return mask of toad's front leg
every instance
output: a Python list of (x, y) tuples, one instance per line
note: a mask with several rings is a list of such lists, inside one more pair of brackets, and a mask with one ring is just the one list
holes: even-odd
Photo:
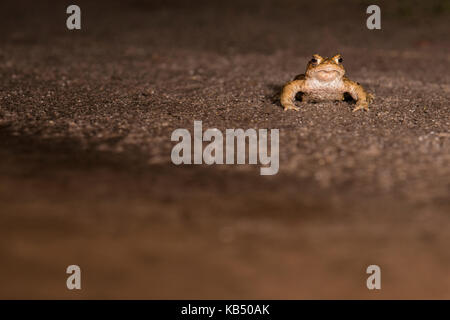
[(286, 84), (283, 88), (281, 95), (281, 103), (284, 108), (285, 112), (287, 110), (294, 110), (298, 111), (300, 109), (294, 105), (296, 93), (304, 91), (305, 85), (305, 81), (303, 80), (295, 80)]
[(346, 85), (346, 91), (351, 95), (354, 100), (356, 100), (356, 105), (354, 109), (353, 108), (353, 112), (363, 109), (364, 110), (369, 110), (369, 103), (371, 103), (374, 99), (374, 95), (365, 91), (363, 87), (360, 84), (350, 80), (346, 79), (345, 83)]

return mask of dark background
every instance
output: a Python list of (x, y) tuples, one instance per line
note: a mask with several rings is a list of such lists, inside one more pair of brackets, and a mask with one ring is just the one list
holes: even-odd
[[(382, 30), (366, 29), (368, 1), (75, 1), (82, 9), (82, 31), (68, 31), (66, 25), (68, 1), (3, 1), (0, 7), (0, 298), (292, 298), (450, 298), (450, 233), (449, 104), (450, 80), (449, 1), (381, 1)], [(175, 128), (193, 128), (193, 120), (203, 120), (203, 128), (280, 128), (280, 172), (273, 177), (260, 176), (258, 166), (175, 166), (170, 162), (171, 134)], [(352, 113), (348, 102), (304, 104), (299, 112), (283, 112), (276, 97), (283, 84), (302, 72), (313, 53), (329, 56), (342, 53), (347, 74), (377, 96), (369, 112)], [(74, 293), (66, 289), (66, 266), (77, 263), (82, 269), (82, 290)], [(365, 268), (372, 263), (382, 267), (382, 291), (367, 291)]]

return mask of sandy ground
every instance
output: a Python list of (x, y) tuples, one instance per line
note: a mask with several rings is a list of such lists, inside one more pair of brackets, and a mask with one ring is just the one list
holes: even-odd
[[(450, 298), (450, 147), (449, 114), (450, 78), (449, 7), (445, 1), (382, 2), (382, 30), (372, 32), (365, 27), (367, 1), (284, 1), (273, 3), (266, 1), (128, 1), (126, 5), (115, 1), (76, 1), (82, 8), (82, 31), (68, 31), (65, 27), (67, 1), (5, 1), (0, 6), (0, 298), (429, 298)], [(274, 176), (260, 176), (258, 166), (175, 166), (170, 162), (171, 132), (177, 128), (193, 128), (193, 120), (202, 120), (204, 128), (280, 128), (280, 172)], [(303, 104), (299, 112), (283, 112), (276, 97), (282, 85), (303, 71), (311, 53), (327, 55), (342, 53), (348, 76), (368, 88), (377, 97), (369, 112), (351, 113), (352, 105), (345, 102)], [(72, 263), (82, 267), (82, 291), (67, 291), (65, 268)], [(372, 263), (382, 268), (382, 291), (367, 291), (365, 268)]]

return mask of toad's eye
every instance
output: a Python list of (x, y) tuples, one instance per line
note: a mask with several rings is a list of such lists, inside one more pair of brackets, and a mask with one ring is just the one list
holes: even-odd
[(311, 61), (311, 63), (315, 64), (316, 62), (317, 64), (317, 59), (313, 58)]
[(340, 57), (338, 60), (339, 63), (342, 63), (343, 62), (343, 58)]

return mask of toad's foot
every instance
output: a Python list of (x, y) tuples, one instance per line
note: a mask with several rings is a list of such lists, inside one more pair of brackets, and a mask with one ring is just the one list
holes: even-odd
[(363, 102), (359, 102), (355, 105), (357, 106), (353, 109), (353, 112), (355, 112), (362, 109), (366, 111), (370, 110), (369, 109), (368, 102), (364, 101)]
[(288, 110), (294, 110), (298, 112), (299, 108), (295, 106), (294, 101), (295, 103), (295, 97), (298, 92), (300, 92), (305, 89), (304, 85), (306, 80), (302, 80), (298, 79), (300, 80), (295, 80), (288, 83), (283, 87), (280, 98), (281, 105), (283, 106), (285, 111)]
[(284, 111), (291, 110), (299, 111), (299, 107), (298, 107), (291, 103), (287, 104), (285, 104), (284, 107)]

